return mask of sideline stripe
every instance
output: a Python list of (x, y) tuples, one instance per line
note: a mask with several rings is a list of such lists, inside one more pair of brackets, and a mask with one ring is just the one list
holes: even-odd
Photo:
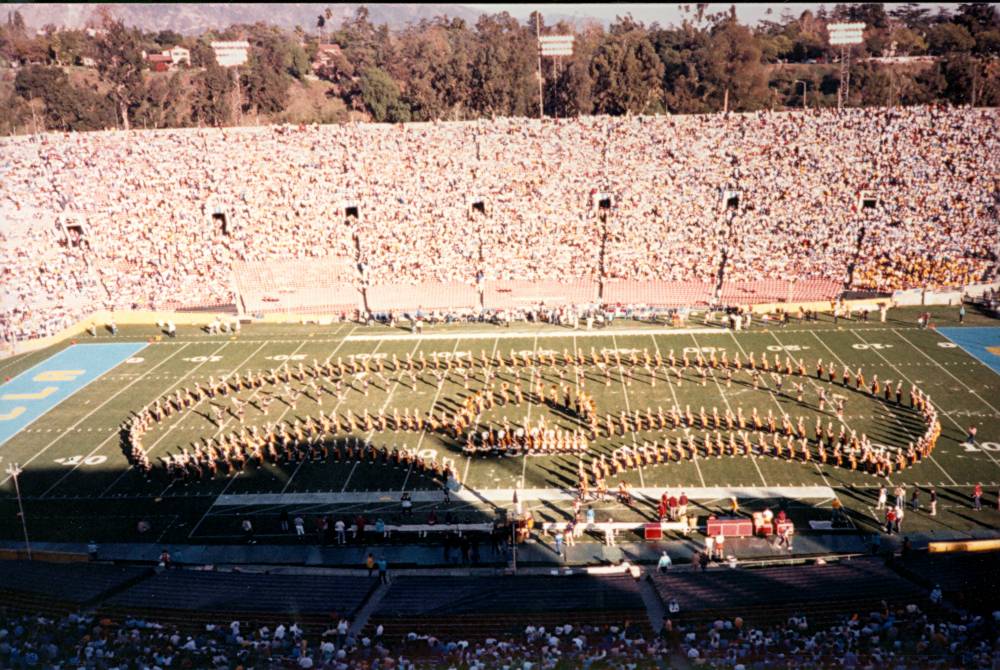
[(50, 410), (146, 347), (147, 343), (134, 342), (123, 343), (78, 344), (68, 347), (25, 371), (0, 388), (0, 446)]

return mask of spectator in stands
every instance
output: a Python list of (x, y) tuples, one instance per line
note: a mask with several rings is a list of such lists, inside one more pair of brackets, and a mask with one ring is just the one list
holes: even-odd
[(667, 551), (663, 550), (657, 564), (657, 568), (660, 573), (664, 573), (668, 571), (672, 566), (672, 560)]
[(244, 535), (244, 541), (248, 544), (255, 544), (256, 540), (254, 537), (254, 529), (251, 520), (245, 516), (240, 524)]
[[(357, 269), (345, 279), (359, 287), (384, 283), (457, 282), (473, 287), (489, 281), (656, 280), (708, 284), (714, 280), (724, 254), (726, 282), (758, 285), (760, 278), (837, 283), (850, 279), (856, 287), (886, 290), (988, 281), (997, 276), (992, 176), (998, 173), (997, 115), (988, 109), (918, 106), (890, 109), (638, 117), (582, 117), (570, 120), (501, 119), (479, 123), (437, 123), (424, 127), (363, 124), (316, 126), (289, 133), (283, 128), (185, 129), (13, 137), (0, 140), (0, 215), (6, 223), (0, 249), (0, 334), (7, 342), (52, 334), (100, 307), (163, 307), (231, 304), (235, 298), (217, 271), (236, 262), (265, 263), (274, 259), (338, 256)], [(85, 232), (56, 223), (58, 202), (85, 218)], [(328, 224), (345, 218), (341, 194), (347, 192), (364, 214), (343, 227)], [(612, 209), (599, 211), (594, 202), (598, 185), (612, 194)], [(467, 208), (466, 194), (476, 192), (490, 201), (483, 212)]]

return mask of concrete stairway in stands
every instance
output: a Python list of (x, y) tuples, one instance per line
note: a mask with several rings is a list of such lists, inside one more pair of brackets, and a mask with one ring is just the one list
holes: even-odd
[(371, 616), (376, 610), (384, 597), (390, 588), (390, 584), (380, 584), (371, 594), (352, 622), (349, 631), (349, 636), (357, 639), (367, 624)]

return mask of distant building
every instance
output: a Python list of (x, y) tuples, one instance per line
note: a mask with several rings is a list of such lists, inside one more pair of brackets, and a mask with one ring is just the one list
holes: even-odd
[(218, 65), (225, 67), (231, 67), (245, 64), (248, 60), (249, 42), (244, 40), (240, 41), (211, 42), (211, 46), (214, 51)]
[(176, 69), (179, 64), (184, 63), (190, 66), (190, 53), (188, 49), (180, 46), (176, 46), (168, 50), (164, 50), (158, 53), (148, 54), (144, 51), (142, 53), (143, 57), (150, 64), (150, 69), (156, 72), (162, 72)]
[(186, 48), (178, 45), (162, 53), (165, 55), (169, 55), (172, 61), (172, 65), (176, 67), (182, 63), (190, 66), (190, 51)]
[(150, 69), (156, 72), (164, 72), (169, 70), (172, 65), (172, 60), (169, 54), (165, 55), (161, 53), (147, 55), (146, 59), (150, 65)]

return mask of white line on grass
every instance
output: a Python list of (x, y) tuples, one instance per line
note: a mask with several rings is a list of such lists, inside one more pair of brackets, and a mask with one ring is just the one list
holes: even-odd
[[(141, 379), (141, 377), (123, 387), (94, 408), (79, 420), (63, 431), (53, 440), (40, 450), (36, 452), (27, 460), (21, 464), (22, 467), (26, 466), (42, 455), (55, 444), (87, 419)], [(0, 482), (0, 488), (11, 478), (9, 476)], [(112, 435), (117, 435), (117, 427), (114, 434)], [(125, 362), (124, 359), (119, 365)]]
[[(883, 361), (893, 369), (905, 380), (910, 384), (915, 386), (912, 381), (907, 376), (903, 374), (901, 370), (888, 359), (876, 348), (870, 347), (870, 350), (875, 352)], [(933, 454), (929, 454), (930, 459), (945, 475), (953, 484), (957, 484), (953, 477), (944, 469), (934, 457)], [(939, 408), (940, 412), (951, 420), (960, 430), (962, 429), (955, 419)], [(851, 331), (863, 344), (870, 345), (870, 342), (861, 337), (856, 331)], [(991, 455), (987, 453), (988, 457), (993, 460)], [(897, 417), (897, 422), (902, 423)]]
[[(76, 465), (61, 477), (44, 492), (41, 494), (40, 498), (44, 498), (68, 477), (80, 467), (80, 466), (88, 457), (93, 455), (119, 434), (117, 430), (106, 438)], [(140, 381), (147, 375), (183, 351), (185, 347), (180, 347), (168, 356), (132, 381), (129, 385), (122, 389), (123, 390)]]
[[(632, 415), (627, 387), (624, 378), (623, 366), (619, 365), (618, 371), (623, 391), (626, 407), (626, 411), (631, 420)], [(640, 460), (638, 470), (640, 481), (640, 487), (645, 488), (643, 473), (643, 469)], [(638, 443), (635, 432), (630, 430), (631, 439), (633, 443), (633, 447), (637, 449)], [(619, 349), (616, 337), (613, 333), (612, 338), (612, 343), (617, 352)]]
[(531, 331), (460, 333), (451, 333), (443, 332), (418, 335), (410, 334), (375, 335), (354, 335), (347, 338), (352, 341), (385, 340), (389, 341), (404, 340), (447, 340), (490, 339), (494, 338), (505, 339), (519, 339), (528, 337), (543, 338), (564, 338), (568, 335), (567, 330), (574, 333), (580, 337), (591, 337), (604, 338), (618, 334), (625, 336), (632, 335), (662, 334), (667, 335), (685, 335), (693, 333), (703, 334), (718, 333), (718, 329), (709, 328), (691, 329), (678, 329), (649, 327), (641, 329), (619, 329), (611, 331), (607, 329), (596, 331), (572, 331), (567, 329), (536, 331)]
[[(726, 405), (728, 411), (732, 411), (730, 403), (722, 387), (713, 371), (709, 372), (718, 390), (723, 401)], [(753, 464), (758, 473), (762, 482), (765, 487), (768, 485), (756, 458), (751, 449), (750, 452), (750, 457)], [(694, 342), (700, 353), (702, 348), (692, 333), (692, 339)], [(772, 394), (772, 398), (777, 405), (777, 401)], [(829, 484), (824, 477), (824, 481), (829, 487)], [(737, 341), (737, 345), (742, 349), (742, 348)], [(783, 411), (779, 405), (779, 411)]]
[[(282, 488), (281, 493), (285, 493), (294, 478), (298, 473), (302, 465), (306, 461), (300, 460), (293, 472)], [(340, 349), (346, 341), (346, 339), (341, 341), (329, 356), (325, 359), (324, 364), (328, 363), (332, 358)], [(283, 419), (290, 407), (286, 406), (274, 425), (278, 425)], [(336, 418), (336, 413), (343, 401), (338, 400), (333, 409), (332, 414)], [(368, 355), (376, 353), (381, 343), (379, 343)], [(357, 327), (355, 325), (351, 332)], [(322, 389), (318, 394), (322, 394)]]
[[(848, 367), (836, 352), (832, 349), (817, 335), (813, 332), (814, 337), (838, 362), (842, 368), (847, 369)], [(894, 485), (891, 479), (887, 476), (885, 476), (886, 481), (890, 486)], [(832, 382), (830, 386), (833, 386)]]
[[(894, 333), (940, 368), (963, 386), (970, 391), (986, 405), (995, 411), (997, 410), (957, 377), (935, 360), (929, 356), (906, 338), (893, 330)], [(938, 406), (937, 408), (941, 414), (949, 419), (960, 431), (966, 430), (958, 421), (942, 408)], [(886, 359), (877, 349), (872, 349), (881, 357), (895, 369), (906, 379), (912, 384), (912, 381), (906, 378), (898, 368)], [(985, 453), (990, 460), (996, 465), (1000, 465), (990, 452), (981, 449), (981, 453)], [(953, 483), (956, 483), (953, 478), (949, 476)], [(862, 342), (867, 342), (859, 336)], [(933, 453), (931, 457), (933, 461)], [(938, 465), (939, 469), (942, 466)]]
[[(665, 373), (666, 384), (670, 391), (674, 401), (675, 406), (679, 408), (679, 402), (676, 393), (673, 388), (673, 384), (669, 378), (669, 374)], [(691, 461), (694, 463), (700, 481), (703, 488), (706, 487), (706, 483), (700, 468), (698, 461), (697, 454), (695, 454)], [(659, 356), (661, 353), (659, 346), (655, 336), (650, 335)]]
[(942, 370), (965, 388), (985, 405), (995, 412), (1000, 413), (999, 409), (988, 402), (973, 389), (938, 362), (904, 336), (893, 329), (894, 333), (922, 355)]
[[(227, 342), (205, 357), (206, 360), (196, 365), (172, 384), (162, 393), (160, 397), (167, 395), (173, 389), (177, 388), (181, 382), (204, 365), (209, 360), (229, 344), (231, 342)], [(166, 430), (152, 445), (145, 449), (146, 455), (189, 415), (186, 414), (181, 416), (173, 423)], [(103, 497), (115, 487), (117, 483), (134, 468), (130, 465), (119, 474), (119, 476), (97, 497)], [(255, 353), (265, 346), (262, 344), (254, 353)], [(193, 413), (193, 406), (190, 411)]]
[[(384, 411), (388, 405), (395, 391), (399, 386), (402, 375), (398, 375), (395, 383), (387, 396), (385, 401), (380, 409)], [(342, 488), (341, 492), (346, 491), (348, 485), (360, 461), (355, 461), (355, 462)], [(413, 350), (410, 353), (411, 359), (414, 353), (415, 354), (421, 343), (419, 341), (415, 343)], [(366, 442), (370, 440), (375, 431), (369, 432), (366, 438)], [(457, 341), (456, 343), (456, 350), (457, 348)], [(381, 344), (380, 340), (379, 347)]]
[[(789, 354), (789, 353), (785, 346), (777, 337), (774, 332), (769, 330), (768, 332), (778, 345)], [(819, 463), (814, 462), (815, 467), (825, 483), (829, 486), (829, 483)], [(820, 387), (809, 375), (807, 368), (805, 377), (810, 383), (813, 388), (818, 391)], [(796, 362), (804, 365), (803, 359), (797, 357)], [(838, 418), (839, 423), (846, 426), (846, 424), (843, 420)]]
[[(524, 488), (525, 484), (527, 453), (522, 456), (522, 471), (520, 479), (520, 485), (516, 484), (516, 488)], [(530, 420), (532, 405), (530, 402), (528, 404), (524, 430), (526, 435), (530, 432)], [(533, 342), (532, 351), (532, 355), (537, 349), (538, 334), (536, 334)], [(543, 398), (540, 402), (544, 402)], [(541, 366), (539, 368), (540, 371)]]
[[(463, 486), (467, 483), (469, 469), (473, 458), (470, 454), (465, 454), (466, 462), (461, 483)], [(497, 347), (498, 349), (499, 338), (496, 338), (495, 340), (493, 349), (491, 353), (491, 359), (496, 355)], [(407, 472), (407, 479), (409, 475), (409, 471)], [(456, 350), (458, 343), (456, 340)], [(405, 489), (405, 481), (404, 483), (404, 491)], [(419, 447), (419, 441), (418, 443), (418, 449)]]
[(0, 371), (5, 370), (22, 361), (31, 355), (39, 351), (32, 351), (30, 352), (25, 352), (21, 354), (17, 354), (7, 359), (4, 365), (0, 366)]
[[(188, 539), (192, 539), (194, 534), (213, 509), (215, 505), (215, 501), (208, 507), (199, 520), (192, 528), (188, 535)], [(225, 495), (231, 485), (243, 470), (234, 473), (230, 477), (223, 490), (216, 498), (217, 501), (219, 496)], [(345, 340), (341, 340), (340, 344), (336, 347), (330, 355), (324, 360), (324, 364), (328, 363), (334, 354), (340, 349)], [(283, 419), (287, 412), (291, 409), (290, 406), (286, 406), (275, 423), (276, 426)], [(292, 479), (298, 471), (298, 467), (301, 467), (301, 461), (297, 466), (295, 471), (292, 476), (286, 483), (281, 492), (284, 493)], [(303, 340), (293, 352), (292, 356), (299, 351), (304, 345), (311, 342), (311, 340)], [(336, 410), (340, 404), (339, 400), (333, 411), (335, 415)], [(249, 397), (252, 398), (258, 393), (259, 389), (258, 389)], [(221, 433), (223, 426), (229, 421), (227, 420), (216, 434)], [(343, 329), (342, 328), (338, 328), (338, 332)], [(353, 332), (354, 328), (350, 330)]]

